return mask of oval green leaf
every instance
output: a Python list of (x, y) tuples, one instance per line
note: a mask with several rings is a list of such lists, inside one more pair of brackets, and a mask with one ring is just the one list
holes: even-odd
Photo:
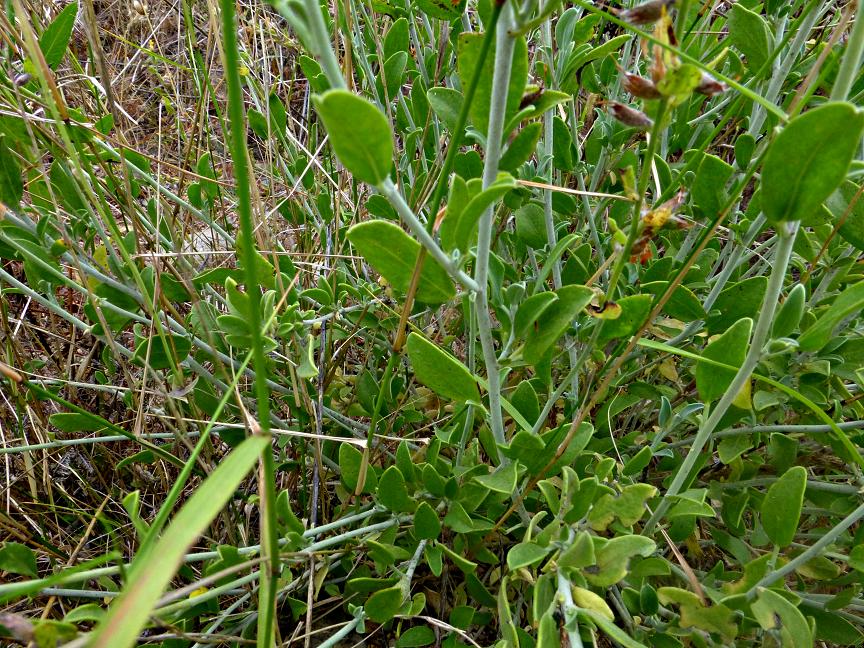
[(406, 347), (408, 355), (413, 366), (417, 380), (445, 398), (458, 401), (479, 400), (479, 392), (475, 379), (465, 365), (422, 336), (412, 332), (408, 337)]
[(768, 490), (761, 506), (761, 515), (762, 525), (769, 538), (777, 545), (782, 548), (792, 543), (797, 529), (802, 507), (807, 478), (807, 470), (801, 466), (794, 466), (781, 476)]
[[(373, 268), (385, 278), (398, 292), (407, 293), (415, 268), (421, 245), (394, 223), (381, 220), (372, 220), (354, 226), (347, 232), (347, 238)], [(418, 301), (429, 304), (439, 304), (450, 300), (456, 293), (452, 282), (446, 272), (436, 260), (427, 257), (420, 275), (416, 296)]]
[(766, 155), (762, 173), (761, 196), (763, 212), (770, 222), (799, 221), (813, 214), (844, 180), (864, 130), (864, 112), (860, 112), (851, 104), (843, 102), (831, 102), (809, 111), (792, 120), (776, 138)]
[(377, 185), (387, 178), (391, 170), (394, 149), (393, 136), (387, 118), (374, 104), (348, 91), (340, 89), (333, 89), (313, 98), (316, 109), (324, 124), (334, 150), (341, 163), (360, 181)]

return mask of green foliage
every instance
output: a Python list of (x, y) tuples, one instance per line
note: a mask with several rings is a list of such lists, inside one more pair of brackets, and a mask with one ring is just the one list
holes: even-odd
[[(249, 9), (221, 0), (211, 56), (198, 51), (190, 8), (166, 38), (166, 8), (140, 2), (122, 34), (101, 30), (103, 49), (132, 63), (119, 67), (72, 39), (78, 3), (67, 5), (47, 25), (12, 1), (0, 31), (19, 64), (0, 74), (0, 262), (2, 452), (10, 475), (0, 549), (2, 631), (39, 646), (71, 641), (99, 645), (249, 642), (268, 648), (290, 625), (326, 648), (372, 641), (402, 647), (619, 645), (630, 647), (859, 645), (864, 637), (864, 512), (858, 487), (864, 387), (861, 158), (864, 21), (841, 4), (732, 3), (725, 11), (701, 11), (695, 2), (651, 2), (629, 6), (375, 0), (365, 6), (284, 0)], [(45, 590), (58, 597), (56, 606), (36, 606)], [(83, 605), (67, 595), (77, 587), (93, 598)]]
[(64, 57), (71, 38), (79, 7), (77, 2), (71, 2), (62, 9), (42, 33), (39, 39), (39, 47), (49, 68), (55, 70), (60, 64)]
[(785, 547), (792, 543), (799, 524), (807, 478), (806, 469), (800, 466), (795, 466), (786, 471), (768, 490), (763, 501), (761, 509), (761, 519), (763, 528), (772, 542), (781, 547)]
[(417, 378), (421, 382), (440, 395), (453, 400), (477, 400), (479, 396), (476, 382), (470, 371), (459, 361), (422, 336), (412, 332), (408, 337), (406, 348)]
[[(358, 224), (351, 228), (347, 235), (349, 240), (370, 264), (400, 292), (407, 292), (420, 254), (420, 245), (393, 222), (375, 220)], [(442, 303), (452, 298), (455, 291), (452, 283), (445, 271), (436, 261), (430, 260), (424, 264), (417, 289), (417, 300), (429, 303)]]
[[(316, 109), (327, 131), (332, 146), (340, 161), (358, 180), (372, 184), (379, 184), (388, 177), (393, 163), (393, 143), (392, 134), (387, 119), (379, 109), (370, 102), (347, 91), (335, 89), (314, 97)], [(345, 119), (345, 115), (352, 115), (350, 120)]]
[(762, 170), (761, 205), (766, 217), (773, 222), (797, 221), (810, 219), (823, 203), (844, 180), (864, 127), (864, 115), (851, 104), (829, 102), (799, 116), (790, 122), (775, 139), (766, 155)]

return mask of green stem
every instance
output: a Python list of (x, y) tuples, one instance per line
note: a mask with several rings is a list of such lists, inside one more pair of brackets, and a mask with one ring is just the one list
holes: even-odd
[(747, 354), (742, 365), (723, 395), (693, 439), (693, 444), (660, 503), (644, 527), (643, 534), (650, 535), (671, 504), (671, 498), (680, 493), (688, 479), (705, 445), (741, 390), (750, 378), (761, 356), (764, 345), (769, 337), (775, 311), (786, 273), (799, 223), (795, 221), (780, 224), (778, 230), (778, 241), (773, 266), (761, 311), (758, 318)]
[(484, 64), (489, 52), (497, 30), (497, 26), (504, 4), (496, 2), (485, 33), (474, 72), (466, 89), (451, 139), (430, 204), (429, 218), (426, 225), (427, 231), (431, 232), (441, 203), (448, 184), (449, 176), (455, 162), (456, 155), (458, 154), (473, 99), (484, 71)]
[(855, 0), (856, 4), (856, 14), (852, 31), (848, 40), (841, 64), (830, 97), (833, 101), (846, 101), (853, 83), (860, 70), (860, 64), (864, 50), (864, 14), (861, 10), (861, 4), (859, 0)]
[(832, 544), (845, 531), (864, 517), (864, 503), (857, 508), (810, 547), (777, 570), (772, 572), (761, 579), (747, 591), (746, 598), (753, 599), (758, 593), (759, 588), (767, 587), (788, 575), (812, 559), (822, 554), (823, 550)]
[(363, 608), (359, 608), (355, 614), (354, 618), (343, 626), (343, 627), (326, 640), (320, 644), (318, 648), (333, 648), (339, 645), (342, 640), (346, 637), (362, 622), (365, 617), (365, 613)]
[[(492, 325), (488, 301), (488, 274), (494, 212), (494, 205), (485, 210), (479, 221), (474, 278), (477, 289), (475, 306), (479, 334), (489, 386), (489, 404), (492, 434), (499, 446), (505, 443), (504, 428), (500, 401), (501, 391), (499, 367), (492, 334)], [(503, 13), (503, 29), (498, 29), (496, 35), (496, 52), (492, 91), (483, 175), (483, 188), (487, 187), (495, 181), (498, 172), (507, 98), (511, 73), (514, 47), (514, 40), (507, 31), (513, 19), (511, 6), (506, 4)]]
[(627, 240), (616, 261), (606, 291), (606, 301), (613, 300), (617, 285), (624, 267), (628, 262), (631, 250), (638, 237), (642, 208), (645, 201), (645, 197), (651, 174), (651, 167), (662, 130), (668, 104), (667, 100), (661, 99), (658, 104), (657, 113), (647, 144), (645, 155), (643, 159), (636, 191), (637, 195), (633, 207), (633, 212)]
[[(249, 301), (248, 320), (256, 375), (257, 424), (259, 428), (256, 432), (269, 437), (270, 421), (270, 391), (267, 384), (267, 367), (262, 338), (260, 305), (261, 295), (256, 276), (257, 258), (251, 200), (249, 164), (246, 147), (246, 126), (235, 19), (235, 3), (231, 0), (221, 0), (222, 25), (224, 44), (225, 70), (228, 92), (228, 115), (234, 129), (230, 138), (237, 197), (237, 212), (242, 240), (240, 252), (244, 264), (246, 291)], [(261, 588), (259, 602), (257, 645), (262, 648), (270, 648), (274, 643), (276, 588), (280, 566), (275, 506), (276, 494), (274, 456), (269, 443), (261, 455), (260, 495), (261, 499), (261, 534), (266, 560), (262, 567)], [(317, 2), (310, 2), (316, 6), (308, 17), (313, 30), (319, 21), (323, 27), (323, 19)]]

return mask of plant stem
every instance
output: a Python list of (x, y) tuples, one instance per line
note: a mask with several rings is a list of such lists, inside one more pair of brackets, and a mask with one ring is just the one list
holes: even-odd
[(478, 291), (477, 282), (461, 270), (456, 265), (426, 230), (421, 222), (405, 201), (391, 180), (387, 177), (378, 187), (382, 194), (388, 199), (399, 215), (419, 241), (427, 250), (441, 265), (455, 281), (460, 282), (467, 290)]
[(856, 14), (852, 30), (845, 49), (840, 67), (831, 92), (830, 99), (834, 101), (846, 101), (853, 83), (860, 70), (860, 64), (864, 50), (864, 14), (861, 10), (860, 0), (852, 0), (857, 5), (855, 8)]
[(644, 527), (643, 534), (650, 535), (656, 525), (671, 505), (671, 498), (679, 493), (689, 477), (705, 445), (740, 391), (748, 381), (761, 356), (764, 345), (770, 333), (775, 311), (786, 273), (799, 223), (795, 221), (779, 224), (777, 246), (772, 270), (761, 311), (757, 320), (749, 348), (743, 363), (725, 392), (693, 439), (693, 444), (660, 503)]
[(627, 240), (616, 261), (606, 291), (606, 301), (613, 300), (616, 287), (624, 267), (628, 262), (631, 250), (638, 237), (642, 208), (645, 203), (645, 195), (651, 175), (651, 167), (663, 127), (666, 112), (668, 105), (667, 100), (661, 99), (658, 103), (657, 112), (653, 126), (648, 139), (645, 155), (643, 159), (636, 191), (637, 195), (634, 202), (632, 218)]
[(427, 230), (431, 233), (437, 213), (443, 199), (444, 193), (448, 185), (449, 176), (459, 150), (473, 99), (480, 80), (484, 71), (484, 65), (497, 31), (497, 27), (504, 4), (496, 2), (486, 29), (474, 72), (464, 93), (463, 100), (435, 189), (430, 202), (429, 219), (427, 223)]
[(365, 613), (362, 608), (359, 608), (355, 614), (354, 618), (343, 626), (343, 627), (326, 640), (320, 644), (318, 648), (333, 648), (339, 645), (342, 640), (346, 637), (362, 622), (365, 617)]
[(864, 504), (862, 504), (806, 550), (775, 571), (765, 576), (749, 589), (746, 594), (747, 599), (753, 599), (758, 593), (759, 588), (769, 586), (821, 554), (823, 550), (833, 543), (841, 534), (864, 517)]
[[(498, 444), (505, 444), (504, 428), (500, 402), (501, 396), (500, 374), (492, 333), (492, 325), (488, 301), (488, 273), (493, 224), (494, 208), (489, 206), (479, 220), (478, 240), (474, 276), (477, 290), (475, 304), (478, 329), (489, 385), (489, 404), (492, 434)], [(502, 9), (501, 25), (496, 34), (496, 52), (489, 120), (486, 143), (486, 155), (483, 172), (483, 189), (491, 185), (497, 177), (509, 85), (511, 73), (514, 47), (514, 40), (508, 32), (512, 22), (512, 10), (509, 4)]]
[[(228, 115), (234, 129), (230, 140), (237, 198), (237, 212), (242, 239), (240, 252), (244, 265), (246, 290), (249, 300), (248, 320), (253, 354), (253, 365), (256, 372), (255, 386), (257, 406), (257, 426), (253, 426), (253, 432), (269, 437), (270, 419), (270, 391), (267, 384), (267, 366), (262, 339), (260, 306), (261, 294), (257, 281), (257, 256), (252, 212), (249, 165), (246, 147), (246, 128), (235, 19), (235, 5), (233, 0), (221, 0), (222, 23), (224, 44), (225, 69), (228, 91)], [(276, 497), (274, 456), (271, 445), (267, 444), (261, 455), (259, 489), (261, 505), (261, 536), (266, 560), (262, 565), (261, 588), (259, 602), (257, 645), (261, 648), (270, 648), (274, 643), (276, 588), (280, 567), (275, 503)], [(323, 22), (318, 4), (314, 2), (316, 9), (309, 17), (312, 23)]]
[(345, 88), (346, 86), (339, 64), (332, 47), (331, 42), (318, 0), (303, 0), (307, 23), (308, 33), (311, 42), (308, 44), (313, 54), (320, 64), (325, 75), (332, 88)]

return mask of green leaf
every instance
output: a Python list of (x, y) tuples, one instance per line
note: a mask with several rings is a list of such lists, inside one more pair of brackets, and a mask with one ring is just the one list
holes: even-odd
[(529, 124), (519, 132), (509, 145), (501, 157), (498, 165), (500, 170), (505, 171), (514, 172), (523, 164), (532, 157), (543, 128), (543, 124), (538, 121)]
[[(568, 93), (554, 90), (543, 90), (538, 98), (532, 101), (530, 105), (530, 111), (524, 110), (517, 114), (521, 121), (537, 118), (556, 106), (572, 99), (572, 95)], [(507, 128), (508, 133), (513, 128)]]
[(185, 503), (150, 551), (138, 554), (129, 570), (125, 586), (121, 594), (112, 604), (103, 622), (98, 625), (89, 645), (95, 648), (127, 648), (135, 645), (140, 632), (146, 624), (155, 605), (170, 583), (188, 550), (234, 495), (236, 489), (254, 466), (266, 447), (269, 453), (270, 438), (258, 436), (249, 438), (224, 458)]
[[(471, 105), (470, 116), (473, 126), (485, 136), (488, 130), (495, 59), (495, 48), (494, 43), (485, 60), (482, 73)], [(511, 73), (505, 111), (505, 124), (517, 111), (526, 83), (528, 72), (528, 53), (525, 38), (519, 37), (515, 39)], [(457, 57), (457, 71), (462, 87), (467, 89), (478, 63), (485, 34), (481, 32), (463, 32), (458, 36)]]
[(387, 178), (391, 170), (394, 150), (393, 137), (387, 118), (376, 106), (367, 100), (349, 91), (340, 89), (333, 89), (313, 97), (313, 101), (327, 131), (332, 147), (342, 164), (360, 181), (377, 185)]
[(519, 306), (514, 319), (514, 337), (518, 340), (524, 339), (531, 331), (531, 327), (553, 303), (557, 301), (558, 297), (556, 293), (551, 291), (547, 291), (534, 294), (523, 301)]
[(7, 145), (7, 137), (4, 135), (0, 135), (0, 202), (13, 208), (17, 208), (23, 195), (23, 184), (20, 167), (16, 159)]
[(755, 317), (761, 309), (768, 283), (767, 276), (756, 276), (751, 278), (738, 282), (723, 290), (718, 297), (713, 306), (710, 314), (706, 321), (706, 327), (710, 336), (725, 331), (736, 322), (742, 318)]
[(22, 544), (15, 542), (5, 542), (0, 549), (0, 571), (34, 577), (37, 577), (37, 565), (35, 553), (28, 547)]
[(169, 369), (176, 363), (182, 362), (190, 353), (192, 345), (191, 339), (185, 336), (172, 334), (167, 334), (163, 337), (154, 333), (149, 336), (145, 335), (143, 329), (136, 324), (135, 331), (135, 352), (131, 359), (132, 362), (141, 366), (148, 366), (153, 369)]
[(790, 291), (786, 299), (778, 309), (775, 318), (772, 329), (772, 336), (776, 338), (788, 336), (796, 330), (803, 316), (806, 304), (806, 289), (803, 284), (797, 283)]
[(364, 605), (364, 609), (369, 619), (378, 623), (385, 623), (394, 617), (399, 611), (401, 607), (403, 598), (403, 591), (401, 586), (397, 585), (396, 586), (378, 591), (371, 595)]
[[(347, 237), (350, 242), (375, 270), (381, 274), (400, 293), (407, 293), (415, 268), (421, 245), (394, 223), (382, 220), (371, 220), (356, 225), (349, 229)], [(452, 282), (446, 272), (435, 259), (427, 258), (422, 269), (416, 297), (419, 301), (430, 304), (439, 304), (450, 300), (456, 293)]]
[(864, 250), (864, 198), (861, 194), (862, 188), (850, 181), (846, 181), (826, 200), (826, 205), (836, 220), (844, 219), (838, 231), (841, 237), (859, 250)]
[[(731, 326), (728, 330), (708, 344), (702, 353), (703, 357), (739, 368), (743, 363), (748, 348), (753, 321), (748, 318), (743, 318)], [(732, 382), (737, 371), (717, 367), (707, 363), (700, 363), (696, 366), (695, 373), (697, 390), (703, 402), (708, 403), (721, 397)]]
[(836, 613), (823, 609), (802, 604), (802, 611), (806, 616), (815, 618), (816, 626), (814, 640), (824, 642), (829, 646), (851, 646), (860, 645), (864, 640), (864, 634), (854, 625)]
[(534, 388), (531, 383), (527, 381), (522, 381), (510, 397), (510, 402), (526, 420), (530, 424), (534, 424), (537, 420), (541, 412), (538, 396)]
[(793, 119), (779, 134), (769, 148), (762, 170), (761, 197), (762, 211), (770, 222), (799, 221), (807, 218), (819, 210), (821, 205), (844, 180), (853, 157), (858, 148), (864, 125), (864, 113), (860, 112), (850, 103), (830, 101)]
[(864, 308), (864, 282), (859, 282), (850, 286), (838, 295), (830, 306), (798, 339), (799, 347), (802, 351), (818, 351), (830, 342), (833, 331), (844, 319)]
[(508, 494), (515, 492), (517, 480), (517, 467), (515, 462), (509, 462), (506, 466), (502, 466), (490, 474), (475, 476), (473, 480), (492, 491)]
[(422, 12), (434, 18), (449, 21), (457, 19), (464, 13), (467, 2), (467, 0), (416, 0), (416, 3)]
[(538, 363), (548, 351), (566, 331), (580, 312), (590, 301), (593, 296), (591, 289), (584, 286), (572, 285), (563, 287), (555, 291), (556, 300), (547, 306), (533, 324), (535, 329), (530, 330), (530, 323), (528, 338), (523, 350), (523, 358), (529, 364), (534, 365)]
[(587, 567), (596, 563), (596, 556), (592, 539), (590, 534), (586, 531), (581, 531), (575, 537), (571, 545), (561, 552), (556, 562), (560, 568), (576, 568)]
[(395, 466), (391, 466), (382, 474), (378, 484), (377, 495), (380, 502), (386, 507), (392, 511), (397, 512), (408, 512), (413, 511), (415, 504), (413, 500), (408, 493), (404, 478), (400, 470)]
[(538, 630), (536, 648), (561, 648), (561, 639), (557, 621), (553, 613), (555, 611), (550, 608), (540, 618)]
[(629, 337), (637, 331), (644, 323), (651, 309), (653, 299), (652, 295), (641, 294), (624, 297), (617, 302), (621, 309), (621, 313), (616, 319), (604, 321), (597, 341), (602, 344), (619, 337)]
[(648, 484), (632, 484), (623, 488), (621, 494), (615, 495), (607, 493), (601, 496), (594, 504), (588, 517), (588, 524), (596, 531), (605, 531), (610, 524), (617, 518), (623, 526), (630, 527), (643, 517), (646, 510), (646, 502), (657, 494), (656, 488)]
[(458, 115), (462, 108), (463, 98), (462, 94), (458, 91), (451, 88), (443, 87), (437, 87), (427, 90), (427, 97), (430, 105), (435, 113), (445, 126), (452, 134), (458, 122)]
[(592, 584), (599, 587), (608, 587), (618, 582), (627, 575), (630, 559), (635, 556), (647, 557), (654, 552), (656, 545), (651, 539), (635, 535), (622, 535), (607, 541), (600, 547), (595, 549), (597, 564), (596, 569), (586, 570), (585, 577)]
[(794, 466), (781, 476), (768, 490), (762, 503), (761, 510), (761, 519), (764, 530), (773, 543), (783, 548), (789, 545), (793, 542), (798, 525), (802, 509), (807, 480), (807, 470), (801, 466)]
[(412, 332), (408, 337), (406, 347), (409, 358), (414, 369), (417, 380), (445, 398), (458, 401), (479, 400), (479, 392), (475, 379), (465, 365), (422, 336)]
[[(351, 444), (343, 443), (339, 447), (339, 460), (340, 476), (345, 487), (352, 493), (355, 491), (360, 474), (361, 467), (363, 462), (363, 453)], [(369, 493), (374, 492), (377, 486), (377, 478), (374, 470), (367, 469), (364, 486), (361, 492)]]
[(517, 544), (509, 550), (507, 557), (507, 562), (508, 568), (512, 571), (538, 563), (549, 553), (550, 549), (531, 542)]
[(414, 515), (414, 525), (416, 537), (420, 539), (435, 540), (439, 536), (441, 529), (441, 523), (438, 515), (428, 502), (423, 501), (419, 505)]
[(416, 626), (408, 629), (396, 640), (396, 648), (415, 648), (429, 645), (435, 642), (436, 638), (434, 631), (427, 626)]
[(61, 431), (66, 432), (91, 432), (112, 429), (112, 424), (106, 420), (94, 414), (73, 412), (69, 413), (56, 413), (49, 416), (49, 423)]
[(549, 242), (545, 224), (545, 213), (543, 207), (535, 203), (528, 203), (519, 208), (515, 213), (515, 227), (517, 237), (521, 240), (528, 246), (535, 249), (543, 249)]
[(700, 209), (702, 214), (710, 218), (715, 218), (726, 199), (725, 186), (735, 169), (717, 156), (705, 154), (698, 168), (691, 190), (694, 205)]
[[(687, 287), (683, 285), (678, 285), (662, 309), (668, 315), (683, 322), (690, 322), (705, 318), (706, 314), (698, 297)], [(655, 281), (642, 284), (642, 290), (659, 298), (665, 293), (669, 283), (668, 281)]]
[(104, 618), (106, 611), (98, 604), (92, 603), (79, 606), (71, 610), (64, 616), (63, 621), (66, 623), (77, 623), (93, 621), (100, 621)]
[[(440, 236), (443, 247), (448, 251), (458, 249), (463, 253), (467, 251), (473, 239), (477, 234), (477, 224), (484, 211), (517, 186), (513, 177), (503, 172), (491, 185), (470, 200), (456, 218), (451, 218), (450, 211), (440, 227)], [(454, 212), (453, 216), (457, 216)]]
[(49, 69), (55, 70), (62, 61), (69, 43), (78, 11), (78, 2), (70, 2), (54, 19), (43, 32), (39, 39), (39, 45)]
[(768, 60), (771, 53), (771, 33), (765, 20), (760, 16), (739, 3), (734, 3), (727, 14), (729, 35), (733, 44), (747, 59), (748, 68), (755, 74)]
[(775, 591), (759, 587), (757, 600), (752, 604), (751, 609), (755, 618), (765, 630), (779, 630), (781, 641), (781, 645), (785, 648), (813, 648), (813, 639), (810, 626), (802, 612), (786, 598)]
[(586, 608), (581, 608), (578, 613), (580, 617), (585, 619), (593, 623), (616, 643), (624, 648), (647, 648), (646, 645), (635, 640), (626, 632), (612, 622), (603, 614), (594, 610)]

